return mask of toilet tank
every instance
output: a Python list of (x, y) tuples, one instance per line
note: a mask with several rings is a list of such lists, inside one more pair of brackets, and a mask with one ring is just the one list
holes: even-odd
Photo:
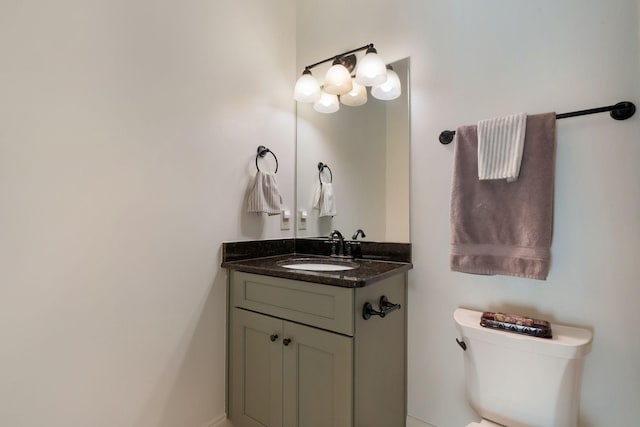
[(459, 308), (454, 311), (455, 322), (466, 346), (464, 357), (467, 397), (470, 404), (483, 418), (511, 427), (577, 427), (582, 366), (583, 357), (591, 351), (592, 332), (585, 329), (552, 324), (552, 338), (539, 338), (479, 326), (482, 312)]

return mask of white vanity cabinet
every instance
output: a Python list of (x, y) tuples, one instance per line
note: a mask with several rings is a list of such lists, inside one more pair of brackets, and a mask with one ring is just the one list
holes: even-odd
[[(230, 270), (228, 373), (228, 412), (234, 427), (298, 427), (405, 426), (406, 412), (406, 273), (401, 273), (363, 287), (351, 288), (274, 277)], [(402, 304), (402, 308), (387, 314), (384, 318), (375, 315), (366, 320), (362, 316), (363, 307), (368, 301), (376, 311), (383, 294), (390, 302)]]

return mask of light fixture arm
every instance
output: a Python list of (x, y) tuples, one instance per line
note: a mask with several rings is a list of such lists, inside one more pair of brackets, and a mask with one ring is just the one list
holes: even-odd
[(305, 68), (305, 72), (321, 64), (331, 61), (338, 60), (343, 57), (357, 52), (369, 49), (374, 48), (374, 44), (372, 43), (361, 47), (336, 55), (326, 59), (307, 66)]

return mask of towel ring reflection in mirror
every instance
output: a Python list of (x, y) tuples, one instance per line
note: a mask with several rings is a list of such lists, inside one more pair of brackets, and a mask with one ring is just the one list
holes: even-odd
[(319, 175), (318, 173), (320, 184), (323, 184), (322, 177), (322, 173), (325, 168), (329, 171), (330, 180), (326, 183), (332, 183), (333, 178), (331, 168), (330, 170), (329, 166), (321, 162), (319, 162), (318, 165)]
[(276, 165), (275, 172), (273, 173), (277, 173), (278, 169), (278, 160), (275, 154), (269, 149), (264, 146), (258, 146), (257, 151), (255, 162), (257, 170), (260, 171), (260, 169), (258, 165), (258, 157), (263, 158), (265, 157), (267, 153), (271, 153), (275, 160)]

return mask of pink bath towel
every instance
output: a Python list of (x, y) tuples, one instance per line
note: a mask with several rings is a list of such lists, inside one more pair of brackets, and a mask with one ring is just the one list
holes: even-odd
[(509, 183), (504, 180), (478, 181), (477, 150), (477, 129), (476, 125), (457, 128), (451, 200), (451, 250), (450, 263), (452, 271), (479, 274), (497, 274), (546, 280), (550, 266), (550, 249), (552, 240), (555, 155), (556, 147), (555, 113), (546, 113), (527, 117), (524, 152), (518, 181)]

